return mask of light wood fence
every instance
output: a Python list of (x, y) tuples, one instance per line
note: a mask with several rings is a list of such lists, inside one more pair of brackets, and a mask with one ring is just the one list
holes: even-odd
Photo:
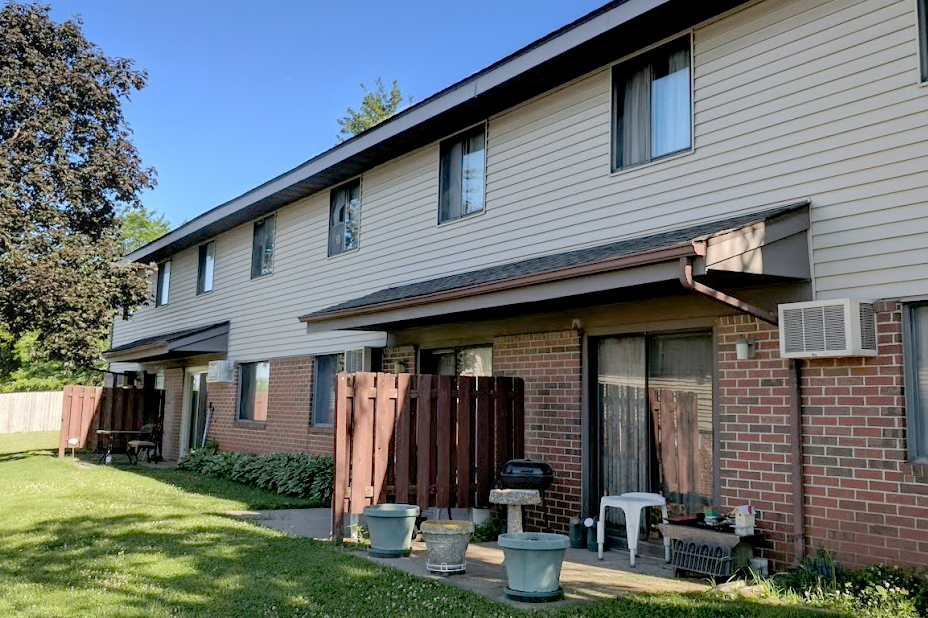
[(63, 394), (60, 390), (50, 392), (28, 392), (0, 394), (0, 433), (9, 433), (55, 431), (59, 429), (61, 422), (61, 414)]

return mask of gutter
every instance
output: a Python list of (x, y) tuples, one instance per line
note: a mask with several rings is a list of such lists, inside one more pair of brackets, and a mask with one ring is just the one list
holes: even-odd
[(712, 288), (694, 280), (693, 275), (693, 257), (681, 257), (679, 279), (684, 288), (758, 318), (773, 325), (778, 325), (778, 315), (716, 289)]

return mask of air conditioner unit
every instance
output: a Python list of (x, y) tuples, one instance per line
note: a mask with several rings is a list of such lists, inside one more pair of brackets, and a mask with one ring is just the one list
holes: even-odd
[(208, 371), (206, 379), (207, 383), (232, 383), (234, 380), (234, 361), (228, 360), (221, 360), (217, 361), (210, 361), (208, 367)]
[(784, 304), (779, 305), (779, 333), (781, 358), (853, 357), (878, 355), (875, 314), (872, 302), (849, 299), (838, 300), (818, 301)]
[(344, 354), (345, 360), (345, 371), (349, 373), (379, 371), (382, 349), (378, 348), (365, 347), (360, 349), (346, 350)]

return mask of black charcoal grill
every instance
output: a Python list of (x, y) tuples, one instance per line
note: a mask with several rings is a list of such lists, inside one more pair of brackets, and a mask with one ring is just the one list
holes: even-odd
[(554, 473), (552, 467), (546, 462), (528, 459), (515, 459), (507, 462), (500, 473), (500, 483), (503, 488), (510, 489), (535, 489), (543, 492), (550, 487), (554, 479)]

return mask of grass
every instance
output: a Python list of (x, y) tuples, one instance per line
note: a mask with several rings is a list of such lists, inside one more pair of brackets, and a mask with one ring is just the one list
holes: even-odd
[[(420, 617), (433, 616), (502, 618), (533, 615), (436, 582), (416, 578), (370, 562), (325, 543), (287, 537), (274, 531), (222, 515), (226, 511), (278, 504), (276, 495), (214, 479), (197, 479), (175, 472), (88, 465), (52, 456), (56, 436), (0, 435), (0, 486), (4, 498), (0, 510), (0, 617), (197, 617)], [(804, 609), (728, 600), (710, 595), (641, 595), (612, 600), (536, 610), (539, 614), (561, 618), (638, 617), (811, 618), (822, 614)]]

